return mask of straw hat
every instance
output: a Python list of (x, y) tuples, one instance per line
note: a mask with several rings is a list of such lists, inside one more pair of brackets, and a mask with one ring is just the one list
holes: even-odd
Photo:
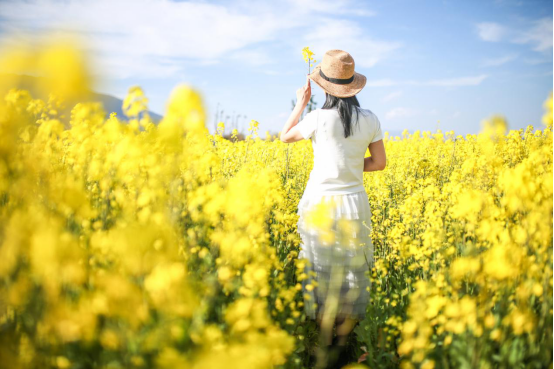
[(338, 97), (350, 97), (355, 95), (362, 90), (366, 83), (366, 77), (363, 75), (354, 71), (355, 64), (353, 58), (349, 53), (341, 50), (329, 50), (324, 55), (320, 64), (314, 68), (313, 72), (308, 77), (329, 94)]

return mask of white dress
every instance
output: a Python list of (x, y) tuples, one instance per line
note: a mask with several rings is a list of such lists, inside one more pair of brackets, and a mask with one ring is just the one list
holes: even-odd
[[(317, 312), (330, 311), (333, 315), (342, 314), (361, 320), (365, 317), (367, 306), (369, 302), (371, 284), (369, 273), (374, 264), (374, 247), (370, 236), (371, 230), (371, 212), (368, 197), (363, 184), (363, 173), (364, 155), (369, 144), (383, 138), (379, 120), (371, 111), (363, 109), (356, 124), (356, 114), (352, 113), (352, 135), (346, 138), (338, 113), (335, 109), (315, 109), (293, 128), (297, 128), (305, 139), (311, 138), (314, 155), (314, 166), (310, 174), (307, 186), (298, 205), (298, 231), (302, 240), (298, 258), (306, 261), (304, 271), (308, 278), (301, 280), (305, 310), (308, 317), (315, 320)], [(330, 226), (326, 232), (309, 222), (310, 211), (318, 208), (321, 204), (327, 205), (325, 212)]]

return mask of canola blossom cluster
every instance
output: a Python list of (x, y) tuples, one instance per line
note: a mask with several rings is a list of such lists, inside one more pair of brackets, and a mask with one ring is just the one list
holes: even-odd
[(305, 47), (302, 49), (302, 53), (304, 61), (308, 64), (308, 74), (310, 74), (311, 67), (316, 63), (316, 59), (313, 57), (314, 53), (308, 48), (310, 47)]
[[(55, 45), (37, 49), (3, 53), (0, 64), (5, 70), (24, 64), (52, 77), (21, 89), (21, 78), (14, 74), (0, 79), (0, 331), (0, 357), (4, 368), (82, 368), (305, 368), (317, 342), (315, 323), (306, 318), (301, 286), (306, 260), (298, 259), (297, 206), (311, 170), (313, 154), (308, 140), (288, 145), (268, 133), (265, 139), (258, 137), (258, 122), (252, 120), (246, 140), (224, 139), (225, 124), (220, 122), (214, 135), (207, 130), (202, 98), (194, 89), (180, 84), (172, 91), (163, 119), (156, 125), (148, 115), (148, 100), (140, 87), (133, 86), (122, 104), (127, 120), (105, 111), (100, 103), (86, 100), (89, 80), (81, 57), (71, 49)], [(370, 274), (372, 285), (366, 319), (355, 329), (357, 341), (367, 354), (364, 367), (432, 368), (437, 367), (546, 367), (552, 363), (552, 93), (544, 104), (543, 129), (508, 130), (505, 119), (498, 115), (484, 121), (482, 133), (462, 137), (450, 132), (404, 132), (401, 137), (384, 136), (388, 165), (384, 171), (363, 174), (372, 210), (372, 236), (375, 247), (375, 265)], [(328, 236), (324, 208), (308, 217)], [(64, 65), (63, 78), (53, 65)]]

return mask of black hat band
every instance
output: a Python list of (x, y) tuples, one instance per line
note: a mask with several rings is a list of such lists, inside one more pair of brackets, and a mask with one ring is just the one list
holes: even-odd
[(347, 84), (351, 83), (354, 79), (354, 74), (352, 77), (345, 79), (332, 78), (328, 77), (322, 72), (321, 68), (320, 67), (319, 72), (320, 76), (327, 81), (328, 81), (335, 84), (339, 84), (344, 85), (342, 84)]

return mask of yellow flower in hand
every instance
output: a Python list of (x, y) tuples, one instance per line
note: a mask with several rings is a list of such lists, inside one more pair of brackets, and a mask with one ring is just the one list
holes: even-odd
[(314, 53), (308, 48), (310, 47), (306, 47), (302, 49), (302, 51), (303, 57), (306, 63), (308, 63), (308, 75), (310, 72), (310, 67), (314, 65), (316, 61), (313, 57)]

